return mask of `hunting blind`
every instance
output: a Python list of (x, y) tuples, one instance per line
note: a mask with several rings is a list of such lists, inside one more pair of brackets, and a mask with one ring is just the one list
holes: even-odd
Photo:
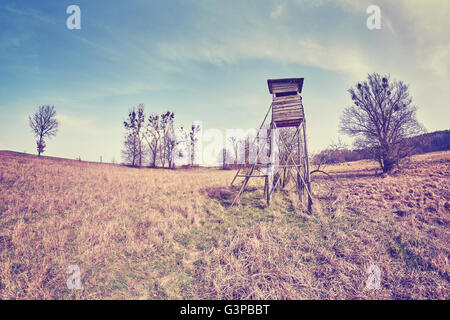
[[(306, 128), (305, 119), (301, 96), (304, 78), (288, 78), (286, 79), (268, 79), (268, 90), (272, 95), (272, 102), (260, 127), (260, 131), (267, 129), (267, 134), (262, 137), (258, 134), (252, 145), (256, 145), (257, 154), (262, 154), (267, 146), (271, 156), (277, 147), (278, 161), (273, 161), (273, 156), (268, 163), (262, 163), (258, 161), (258, 156), (255, 162), (248, 167), (240, 166), (231, 184), (238, 178), (243, 178), (241, 186), (232, 204), (238, 203), (243, 192), (250, 178), (257, 177), (265, 179), (264, 194), (269, 207), (271, 196), (273, 192), (287, 187), (290, 181), (294, 181), (294, 186), (301, 202), (307, 199), (309, 211), (311, 207), (312, 201), (310, 185), (309, 163), (306, 142)], [(295, 128), (280, 134), (275, 134), (279, 128)], [(267, 127), (266, 121), (271, 111), (272, 118)], [(275, 141), (274, 136), (279, 137), (279, 144)]]
[(299, 126), (304, 116), (303, 114), (302, 99), (300, 95), (303, 84), (303, 78), (292, 78), (290, 79), (280, 79), (268, 80), (269, 92), (273, 95), (272, 110), (272, 120), (278, 128), (285, 127), (295, 127)]

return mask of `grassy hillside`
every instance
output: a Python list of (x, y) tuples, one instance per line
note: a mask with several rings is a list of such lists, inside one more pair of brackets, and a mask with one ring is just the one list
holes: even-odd
[[(348, 299), (449, 299), (450, 154), (445, 152), (414, 156), (400, 171), (388, 176), (375, 175), (376, 163), (361, 161), (326, 167), (334, 176), (334, 182), (318, 177), (312, 183), (316, 195), (312, 216), (299, 210), (295, 195), (283, 190), (275, 195), (273, 205), (265, 209), (261, 188), (253, 184), (245, 194), (240, 207), (230, 208), (229, 204), (234, 191), (227, 187), (235, 172), (210, 169), (178, 170), (136, 169), (120, 166), (29, 156), (1, 151), (0, 156), (0, 299), (119, 299)], [(81, 271), (82, 289), (69, 291), (66, 284), (68, 276), (66, 270), (69, 265), (78, 265)], [(366, 289), (369, 265), (379, 266), (381, 273), (380, 289)]]

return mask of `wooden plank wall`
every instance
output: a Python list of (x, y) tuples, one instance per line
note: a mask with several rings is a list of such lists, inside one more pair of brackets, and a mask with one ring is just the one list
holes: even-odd
[(277, 123), (277, 126), (280, 126), (281, 122), (287, 122), (286, 124), (290, 122), (300, 123), (304, 117), (304, 113), (301, 99), (301, 95), (291, 95), (293, 96), (275, 97), (273, 98), (272, 111), (272, 117), (273, 121)]
[(273, 83), (272, 85), (272, 89), (273, 93), (292, 92), (298, 92), (298, 88), (297, 84), (293, 83)]

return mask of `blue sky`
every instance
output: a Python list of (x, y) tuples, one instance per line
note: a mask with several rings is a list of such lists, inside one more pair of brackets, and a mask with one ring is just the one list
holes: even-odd
[[(0, 149), (35, 152), (35, 140), (28, 126), (27, 117), (41, 104), (55, 105), (60, 123), (59, 135), (47, 142), (46, 155), (97, 161), (101, 155), (104, 161), (119, 160), (124, 132), (122, 124), (129, 108), (143, 103), (147, 112), (162, 112), (169, 109), (176, 113), (176, 125), (188, 126), (195, 121), (202, 121), (204, 129), (253, 128), (259, 125), (271, 101), (266, 82), (267, 78), (304, 77), (303, 100), (307, 122), (309, 149), (318, 151), (337, 139), (339, 118), (343, 110), (351, 102), (346, 90), (372, 72), (386, 73), (409, 84), (414, 103), (419, 107), (418, 118), (429, 131), (448, 129), (450, 90), (450, 2), (413, 0), (383, 1), (318, 0), (276, 1), (205, 1), (118, 1), (17, 1), (0, 0)], [(366, 7), (374, 3), (381, 8), (382, 26), (381, 30), (368, 30), (366, 26)], [(74, 3), (81, 8), (81, 30), (69, 30), (66, 26), (66, 8)]]

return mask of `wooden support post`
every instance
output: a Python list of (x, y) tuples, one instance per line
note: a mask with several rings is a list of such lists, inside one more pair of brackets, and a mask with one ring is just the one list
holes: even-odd
[[(300, 136), (301, 135), (301, 131), (299, 131), (297, 138), (298, 161), (298, 165), (301, 166), (302, 162), (302, 148)], [(298, 191), (298, 195), (300, 203), (302, 203), (303, 194), (304, 194), (303, 186), (301, 178), (299, 173), (297, 173), (297, 179)]]
[(267, 194), (268, 190), (268, 179), (267, 175), (263, 178), (265, 178), (264, 181), (265, 185), (264, 183), (264, 193), (263, 197), (265, 198)]
[(266, 188), (265, 195), (266, 199), (267, 207), (270, 207), (271, 192), (271, 188), (272, 180), (270, 177), (270, 175), (269, 174), (266, 178), (266, 183), (265, 190)]
[(310, 178), (309, 161), (307, 149), (306, 127), (306, 122), (304, 118), (303, 123), (303, 134), (305, 153), (305, 180), (307, 189), (309, 190), (308, 195), (308, 211), (311, 212), (312, 206), (312, 201), (310, 183)]
[(239, 171), (240, 172), (242, 167), (240, 165), (239, 168), (231, 183), (231, 185), (232, 187), (235, 180), (239, 175)]

